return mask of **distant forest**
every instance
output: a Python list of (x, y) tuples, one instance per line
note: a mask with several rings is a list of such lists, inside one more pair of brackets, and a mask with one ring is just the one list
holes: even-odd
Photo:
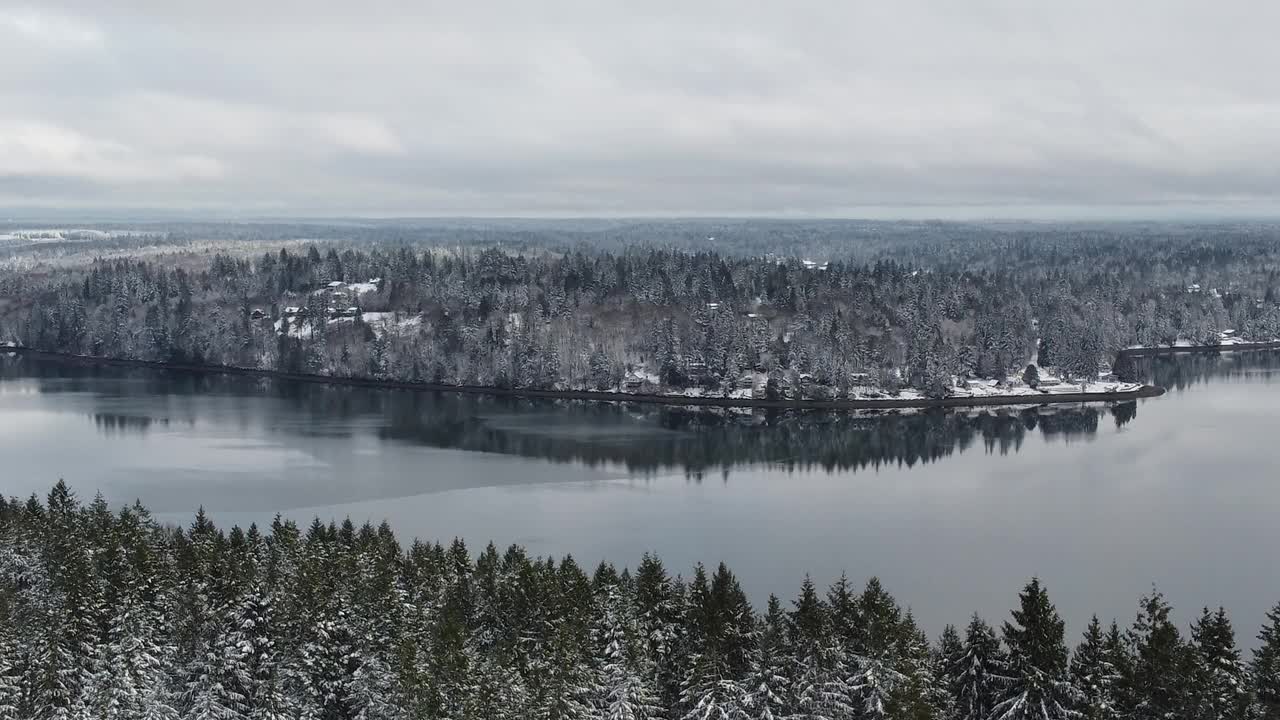
[(1265, 341), (1280, 338), (1280, 229), (1265, 225), (1169, 227), (1127, 226), (1080, 227), (815, 222), (541, 223), (458, 221), (452, 224), (244, 225), (178, 226), (86, 242), (9, 243), (0, 266), (0, 334), (32, 347), (99, 356), (207, 363), (311, 373), (499, 387), (687, 392), (719, 396), (739, 392), (812, 399), (847, 398), (859, 387), (892, 394), (907, 387), (940, 398), (968, 379), (1037, 381), (1028, 362), (1068, 380), (1094, 379), (1119, 349), (1136, 345), (1216, 344), (1225, 336)]
[(463, 543), (400, 545), (389, 526), (313, 523), (305, 530), (279, 518), (268, 528), (220, 530), (201, 512), (187, 529), (159, 526), (139, 504), (114, 510), (100, 498), (83, 505), (61, 481), (45, 498), (0, 500), (0, 718), (63, 718), (187, 720), (435, 718), (457, 720), (796, 720), (1233, 719), (1280, 718), (1280, 605), (1270, 612), (1248, 659), (1240, 652), (1227, 611), (1204, 609), (1186, 632), (1170, 620), (1171, 607), (1157, 591), (1140, 600), (1132, 624), (1092, 620), (1070, 651), (1062, 620), (1039, 579), (1027, 583), (1009, 617), (994, 626), (976, 615), (932, 641), (874, 577), (859, 589), (842, 576), (824, 592), (807, 579), (788, 602), (771, 596), (762, 612), (752, 607), (734, 574), (725, 565), (673, 577), (657, 557), (645, 555), (633, 571), (602, 564), (591, 573), (571, 559), (532, 558), (517, 545), (502, 552), (490, 545), (477, 555)]

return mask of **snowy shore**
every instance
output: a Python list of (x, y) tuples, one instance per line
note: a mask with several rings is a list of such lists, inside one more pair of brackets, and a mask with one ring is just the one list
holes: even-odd
[(59, 353), (23, 347), (7, 347), (7, 351), (15, 354), (89, 365), (142, 368), (165, 371), (214, 373), (347, 386), (551, 399), (703, 406), (797, 410), (880, 410), (990, 406), (1015, 406), (1122, 401), (1162, 395), (1164, 388), (1138, 384), (1098, 382), (1083, 384), (1058, 384), (1037, 388), (969, 388), (966, 393), (943, 398), (929, 398), (915, 390), (904, 390), (895, 397), (859, 397), (837, 400), (770, 399), (700, 395), (660, 394), (575, 390), (548, 390), (446, 385), (366, 378), (293, 373), (238, 367), (107, 358)]

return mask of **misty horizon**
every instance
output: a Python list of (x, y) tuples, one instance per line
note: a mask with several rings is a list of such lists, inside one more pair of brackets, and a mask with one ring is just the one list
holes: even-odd
[(67, 0), (0, 8), (0, 63), (14, 70), (0, 80), (0, 215), (185, 213), (207, 217), (703, 217), (921, 219), (1236, 219), (1280, 216), (1280, 142), (1272, 129), (1280, 106), (1280, 83), (1258, 71), (1280, 61), (1267, 33), (1280, 17), (1277, 7), (1162, 4), (1157, 10), (1090, 3), (1062, 7), (910, 2), (889, 11), (871, 4), (787, 6), (707, 5), (626, 12), (556, 3), (488, 11), (441, 5), (379, 2), (357, 10), (334, 4), (178, 8), (147, 2), (117, 7)]

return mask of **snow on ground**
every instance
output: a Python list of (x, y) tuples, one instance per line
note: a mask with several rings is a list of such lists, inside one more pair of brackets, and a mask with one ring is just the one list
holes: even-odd
[(415, 314), (411, 315), (395, 312), (364, 312), (361, 316), (363, 322), (371, 327), (377, 333), (391, 332), (397, 334), (403, 334), (421, 325), (422, 319), (420, 315)]
[[(1280, 338), (1267, 339), (1263, 338), (1249, 338), (1237, 336), (1234, 330), (1226, 330), (1220, 333), (1217, 346), (1222, 347), (1229, 347), (1235, 345), (1267, 343), (1280, 343)], [(1164, 344), (1145, 346), (1140, 344), (1132, 345), (1125, 349), (1133, 350), (1156, 349), (1174, 347), (1181, 348), (1201, 346), (1187, 339), (1178, 339), (1172, 346)]]
[(310, 323), (301, 323), (301, 324), (284, 319), (280, 319), (275, 322), (274, 326), (277, 333), (281, 332), (287, 323), (288, 336), (299, 339), (309, 339), (312, 335), (312, 328)]
[[(1042, 370), (1041, 383), (1035, 388), (1029, 387), (1019, 378), (1012, 377), (1003, 382), (985, 379), (964, 381), (964, 385), (952, 388), (950, 398), (1011, 398), (1013, 404), (1024, 397), (1026, 405), (1036, 405), (1045, 395), (1096, 394), (1121, 394), (1138, 392), (1144, 385), (1107, 379), (1079, 382), (1064, 382), (1051, 373)], [(886, 400), (908, 402), (927, 400), (928, 396), (920, 390), (908, 387), (893, 393), (876, 386), (853, 386), (844, 400)], [(621, 391), (636, 394), (647, 394), (660, 385), (658, 375), (648, 372), (634, 371), (629, 373)], [(735, 388), (726, 396), (731, 399), (761, 399), (764, 383), (762, 378), (757, 378), (753, 388)], [(681, 390), (669, 390), (662, 394), (674, 397), (724, 397), (720, 391), (709, 392), (701, 388), (690, 388)]]

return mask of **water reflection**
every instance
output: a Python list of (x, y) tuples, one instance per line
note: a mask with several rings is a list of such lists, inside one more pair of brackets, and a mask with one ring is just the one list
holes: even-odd
[(1260, 381), (1270, 383), (1280, 370), (1280, 351), (1250, 351), (1231, 353), (1196, 353), (1140, 359), (1135, 362), (1138, 375), (1143, 381), (1167, 388), (1171, 391), (1181, 391), (1212, 380), (1216, 382), (1238, 380)]
[(678, 569), (726, 560), (760, 602), (768, 592), (792, 594), (807, 572), (820, 579), (877, 575), (905, 599), (932, 634), (975, 609), (992, 619), (1007, 613), (1009, 599), (1033, 573), (1047, 582), (1075, 637), (1095, 610), (1105, 619), (1132, 617), (1133, 601), (1156, 582), (1179, 609), (1226, 603), (1243, 625), (1257, 627), (1280, 593), (1274, 548), (1280, 545), (1280, 487), (1275, 482), (1274, 438), (1280, 437), (1280, 352), (1145, 359), (1136, 370), (1173, 389), (1166, 397), (1107, 406), (916, 413), (876, 417), (816, 413), (732, 414), (584, 403), (553, 403), (261, 382), (240, 378), (79, 368), (18, 360), (0, 363), (0, 493), (44, 493), (61, 476), (87, 498), (99, 490), (114, 504), (141, 499), (164, 521), (186, 524), (201, 505), (222, 525), (269, 522), (279, 512), (305, 525), (313, 518), (389, 521), (403, 538), (525, 544), (533, 554), (572, 554), (587, 566), (606, 559), (622, 566), (653, 550)]
[(20, 379), (42, 396), (77, 397), (100, 434), (144, 434), (203, 423), (265, 438), (286, 435), (313, 441), (349, 442), (368, 436), (385, 443), (524, 457), (596, 468), (621, 468), (633, 476), (683, 472), (694, 478), (743, 466), (769, 466), (783, 469), (832, 472), (930, 463), (976, 447), (991, 455), (1017, 452), (1032, 434), (1048, 440), (1091, 439), (1106, 421), (1118, 428), (1136, 419), (1138, 403), (1032, 408), (987, 408), (970, 411), (936, 410), (873, 414), (720, 410), (568, 401), (564, 402), (341, 387), (217, 375), (77, 367), (56, 361), (6, 360), (2, 372), (11, 393)]

